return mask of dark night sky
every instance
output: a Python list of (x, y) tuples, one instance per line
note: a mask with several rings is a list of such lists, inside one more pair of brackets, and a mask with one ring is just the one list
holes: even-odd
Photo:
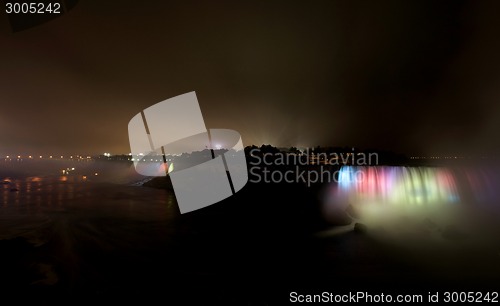
[(499, 153), (500, 122), (500, 1), (282, 1), (278, 2), (262, 1), (193, 2), (189, 1), (124, 1), (81, 0), (73, 10), (61, 17), (31, 29), (13, 33), (4, 14), (0, 18), (0, 108), (0, 154), (129, 153), (127, 130), (128, 121), (141, 110), (164, 99), (196, 90), (207, 127), (235, 129), (242, 133), (244, 145), (269, 143), (279, 146), (345, 145), (386, 149), (412, 154), (455, 153)]

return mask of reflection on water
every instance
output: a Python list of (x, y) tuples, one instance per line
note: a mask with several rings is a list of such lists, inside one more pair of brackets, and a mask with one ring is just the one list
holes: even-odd
[[(82, 184), (83, 180), (79, 177), (59, 176), (61, 177), (29, 177), (25, 179), (11, 179), (7, 178), (1, 186), (2, 198), (1, 206), (4, 208), (12, 207), (20, 209), (26, 212), (34, 212), (33, 209), (43, 207), (50, 207), (54, 205), (62, 206), (65, 201), (74, 199), (76, 191), (82, 191), (86, 186)], [(54, 196), (58, 200), (54, 201)]]
[(47, 240), (49, 237), (41, 238), (44, 228), (50, 228), (56, 223), (87, 216), (88, 220), (108, 215), (113, 218), (128, 218), (132, 221), (146, 217), (155, 220), (159, 218), (167, 219), (178, 213), (174, 195), (163, 190), (159, 190), (127, 185), (88, 181), (80, 175), (67, 175), (63, 176), (33, 176), (25, 178), (4, 178), (0, 187), (1, 198), (0, 209), (0, 239), (4, 239), (19, 236), (31, 236), (36, 235), (35, 240)]

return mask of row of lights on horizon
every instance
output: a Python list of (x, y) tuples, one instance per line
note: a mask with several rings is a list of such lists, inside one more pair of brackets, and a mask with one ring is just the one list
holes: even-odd
[[(6, 155), (6, 156), (2, 158), (10, 159), (15, 158), (19, 159), (24, 158), (32, 159), (36, 159), (36, 156), (30, 155)], [(71, 155), (70, 154), (69, 159), (91, 159), (92, 157), (93, 156), (87, 155)], [(53, 155), (46, 155), (45, 158), (53, 159), (57, 159), (59, 157), (60, 159), (64, 159), (64, 155), (57, 156)], [(102, 156), (109, 157), (114, 156), (110, 153), (106, 152), (102, 154)], [(39, 155), (37, 159), (43, 159), (44, 157), (43, 155)], [(133, 155), (131, 154), (133, 153), (128, 153), (129, 156)]]
[[(30, 155), (26, 156), (19, 155), (15, 156), (7, 155), (3, 158), (6, 159), (24, 159), (22, 158), (31, 159), (37, 159), (35, 156)], [(93, 157), (89, 156), (75, 155), (77, 156), (69, 156), (69, 159), (90, 159)], [(55, 156), (51, 155), (47, 157), (47, 155), (45, 158), (51, 159), (55, 159), (59, 158), (60, 159), (64, 159), (64, 157), (63, 155), (59, 156)], [(44, 156), (40, 155), (39, 157), (38, 155), (38, 159), (42, 159), (44, 158)]]
[[(0, 161), (2, 159), (5, 161), (10, 161), (15, 160), (20, 161), (26, 159), (30, 160), (51, 159), (65, 159), (65, 155), (56, 155), (58, 156), (52, 155), (41, 155), (37, 156), (29, 155), (7, 155), (3, 157), (0, 157)], [(92, 160), (93, 158), (92, 156), (88, 155), (69, 155), (71, 156), (66, 155), (66, 159), (82, 161), (85, 160)], [(115, 156), (110, 153), (106, 152), (101, 155), (102, 156), (109, 158), (113, 156)], [(128, 156), (132, 156), (132, 153), (129, 153)], [(140, 155), (143, 156), (142, 152)], [(130, 157), (129, 160), (131, 160)]]

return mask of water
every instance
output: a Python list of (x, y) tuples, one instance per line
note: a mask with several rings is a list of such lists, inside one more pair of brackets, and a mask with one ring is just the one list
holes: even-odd
[[(134, 182), (146, 179), (130, 171), (130, 164), (111, 162), (81, 164), (64, 162), (32, 163), (0, 165), (3, 183), (0, 187), (0, 264), (1, 277), (0, 282), (6, 293), (13, 290), (24, 292), (42, 289), (45, 294), (53, 293), (45, 286), (55, 286), (58, 293), (51, 298), (77, 291), (96, 294), (97, 290), (110, 290), (124, 278), (125, 271), (138, 276), (143, 263), (157, 255), (169, 258), (165, 253), (173, 244), (173, 238), (178, 232), (174, 220), (179, 215), (174, 195), (164, 190), (133, 186)], [(61, 175), (61, 169), (72, 169), (68, 175)], [(7, 243), (15, 238), (27, 243)]]
[[(489, 171), (467, 174), (454, 169), (422, 168), (386, 168), (366, 169), (370, 179), (364, 183), (331, 185), (325, 202), (326, 206), (352, 205), (361, 212), (357, 221), (369, 225), (368, 235), (347, 234), (317, 240), (309, 235), (309, 222), (319, 222), (319, 217), (309, 211), (315, 199), (303, 185), (277, 184), (249, 184), (233, 197), (208, 208), (180, 216), (173, 193), (163, 190), (132, 186), (144, 178), (135, 174), (129, 163), (83, 163), (0, 164), (1, 178), (8, 181), (0, 187), (0, 239), (23, 237), (30, 245), (0, 243), (0, 285), (3, 294), (18, 292), (14, 298), (30, 297), (42, 304), (102, 301), (103, 297), (110, 301), (143, 302), (146, 297), (162, 298), (175, 305), (176, 299), (190, 299), (191, 304), (220, 304), (230, 298), (231, 304), (252, 304), (255, 295), (278, 295), (279, 302), (300, 285), (331, 290), (341, 285), (361, 290), (360, 283), (365, 285), (386, 283), (388, 290), (409, 281), (429, 286), (432, 281), (439, 289), (443, 280), (466, 278), (468, 284), (481, 279), (481, 286), (498, 283), (499, 234), (496, 222), (476, 222), (491, 219), (484, 215), (488, 207), (496, 207), (485, 191), (492, 189), (483, 181), (490, 176)], [(441, 248), (446, 239), (440, 238), (448, 225), (453, 222), (471, 238), (450, 243), (450, 251)], [(488, 243), (475, 247), (480, 240), (476, 234), (489, 238)], [(482, 231), (477, 233), (467, 228), (470, 223)], [(61, 170), (71, 168), (70, 175), (61, 175)], [(458, 213), (462, 208), (473, 208), (467, 213)], [(261, 304), (272, 304), (264, 297)], [(386, 242), (398, 242), (388, 247)], [(479, 192), (472, 191), (477, 184)], [(434, 223), (436, 229), (427, 229)], [(425, 225), (426, 218), (433, 222)]]
[[(129, 163), (107, 162), (34, 161), (18, 163), (0, 163), (0, 235), (0, 239), (7, 239), (20, 236), (25, 237), (36, 244), (40, 244), (51, 239), (46, 234), (47, 230), (62, 220), (74, 219), (83, 215), (87, 215), (89, 221), (103, 215), (115, 216), (119, 218), (126, 216), (133, 220), (149, 214), (154, 220), (161, 216), (168, 220), (167, 211), (171, 211), (169, 215), (176, 215), (175, 196), (163, 190), (153, 190), (141, 187), (139, 183), (150, 178), (137, 175)], [(68, 170), (68, 174), (62, 176), (62, 170)]]
[(356, 203), (379, 203), (393, 205), (414, 205), (416, 206), (450, 202), (451, 203), (459, 201), (458, 186), (453, 174), (449, 169), (441, 168), (415, 167), (351, 167), (347, 166), (342, 168), (339, 175), (339, 184), (340, 192), (348, 193), (350, 200)]

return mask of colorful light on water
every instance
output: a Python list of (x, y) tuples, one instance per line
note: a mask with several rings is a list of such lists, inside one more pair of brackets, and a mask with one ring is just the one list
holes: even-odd
[(457, 239), (462, 243), (483, 243), (484, 234), (491, 235), (492, 226), (496, 226), (499, 214), (500, 186), (500, 168), (495, 163), (474, 165), (461, 165), (450, 167), (364, 166), (343, 166), (338, 173), (338, 182), (330, 185), (322, 209), (324, 219), (336, 226), (346, 224), (346, 220), (355, 223), (360, 223), (366, 226), (373, 237), (412, 248), (416, 246), (433, 247), (442, 242), (446, 245)]

